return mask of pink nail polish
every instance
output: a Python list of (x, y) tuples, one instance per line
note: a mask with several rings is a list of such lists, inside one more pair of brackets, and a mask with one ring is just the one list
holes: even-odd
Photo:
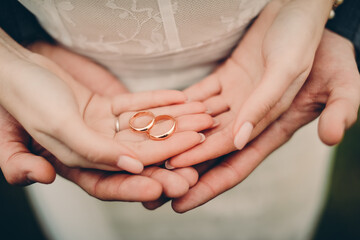
[(253, 130), (253, 125), (249, 122), (245, 122), (241, 127), (235, 137), (234, 142), (235, 147), (239, 150), (243, 149), (249, 140), (250, 137)]

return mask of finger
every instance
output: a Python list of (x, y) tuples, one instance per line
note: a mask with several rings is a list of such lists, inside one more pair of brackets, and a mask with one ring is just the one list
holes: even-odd
[(189, 189), (189, 184), (187, 180), (185, 179), (180, 175), (171, 171), (162, 168), (156, 167), (147, 167), (149, 168), (145, 168), (141, 175), (152, 178), (161, 184), (163, 189), (163, 194), (166, 196), (171, 198), (183, 196)]
[(204, 101), (204, 103), (207, 108), (209, 112), (212, 116), (216, 116), (216, 115), (220, 114), (229, 110), (229, 106), (228, 105), (221, 95), (217, 95), (217, 96), (212, 97)]
[(166, 203), (171, 199), (165, 196), (161, 196), (160, 198), (154, 201), (144, 202), (142, 203), (145, 208), (149, 210), (154, 210), (160, 207)]
[(137, 93), (132, 93), (119, 95), (113, 98), (113, 114), (117, 116), (126, 111), (135, 111), (152, 108), (163, 106), (171, 105), (173, 104), (184, 103), (187, 99), (186, 95), (182, 92), (174, 90), (155, 90), (157, 91), (152, 91)]
[(328, 102), (320, 117), (318, 128), (320, 138), (325, 144), (330, 145), (334, 145), (340, 142), (343, 137), (345, 130), (355, 123), (357, 119), (359, 106), (360, 102), (359, 97), (360, 87), (354, 87), (352, 88), (337, 88), (330, 94)]
[[(162, 115), (169, 115), (175, 117), (185, 115), (203, 113), (207, 110), (204, 104), (199, 102), (193, 102), (189, 103), (176, 105), (157, 108), (150, 109), (146, 110), (152, 112), (155, 116)], [(134, 116), (135, 112), (126, 112), (121, 114), (120, 114), (119, 118), (120, 130), (129, 128), (129, 121), (132, 116)]]
[(194, 167), (200, 176), (204, 175), (207, 171), (215, 166), (220, 162), (223, 160), (224, 156), (219, 158), (206, 161), (196, 165)]
[(269, 154), (278, 148), (291, 138), (292, 134), (299, 128), (304, 125), (313, 120), (317, 116), (304, 114), (293, 114), (292, 110), (286, 112), (278, 121), (274, 123), (257, 138), (241, 151), (235, 152), (228, 156), (226, 160), (220, 162), (220, 164), (211, 169), (202, 176), (194, 187), (190, 189), (186, 195), (180, 198), (173, 200), (172, 206), (175, 211), (182, 213), (199, 206), (205, 203), (213, 198), (238, 184), (246, 178)]
[(116, 172), (112, 173), (95, 170), (78, 169), (74, 168), (69, 168), (57, 161), (56, 166), (57, 171), (64, 177), (78, 185), (90, 195), (101, 200), (112, 201), (152, 201), (157, 199), (161, 196), (162, 188), (158, 182), (145, 176), (132, 175)]
[(191, 131), (184, 132), (180, 132), (175, 134), (166, 140), (160, 141), (149, 140), (140, 142), (135, 144), (129, 144), (128, 147), (137, 153), (138, 158), (145, 166), (160, 162), (171, 157), (181, 153), (195, 146), (204, 141), (204, 135)]
[[(178, 168), (190, 166), (209, 160), (219, 157), (225, 154), (227, 154), (236, 150), (233, 144), (232, 138), (228, 135), (225, 135), (223, 131), (214, 134), (208, 137), (205, 142), (188, 151), (181, 154), (170, 159), (168, 163), (168, 167), (170, 166), (173, 168)], [(227, 132), (231, 133), (230, 127)], [(221, 149), (218, 147), (221, 146)]]
[(190, 131), (200, 132), (207, 129), (211, 128), (216, 123), (212, 117), (206, 114), (195, 114), (191, 115), (187, 115), (176, 118), (178, 119), (177, 132)]
[(167, 163), (167, 165), (176, 168), (190, 166), (212, 159), (216, 158), (229, 153), (236, 149), (233, 143), (232, 132), (232, 128), (229, 123), (232, 116), (230, 112), (228, 112), (218, 116), (216, 120), (221, 123), (216, 128), (205, 133), (206, 135), (206, 140), (202, 143), (193, 148), (174, 157), (170, 159)]
[[(192, 115), (187, 115), (176, 118), (177, 123), (175, 135), (180, 132), (189, 131), (201, 132), (202, 131), (211, 128), (215, 123), (213, 119), (209, 115), (205, 114), (196, 114)], [(136, 132), (131, 129), (127, 129), (121, 131), (116, 134), (116, 140), (121, 142), (122, 141), (139, 142), (148, 140), (147, 134), (143, 133)], [(165, 132), (170, 126), (159, 126), (162, 127), (161, 132)]]
[(268, 67), (260, 84), (249, 97), (245, 102), (237, 116), (233, 130), (234, 144), (238, 149), (242, 149), (249, 140), (254, 128), (272, 109), (279, 101), (291, 84), (293, 85), (290, 90), (293, 99), (308, 75), (309, 71), (307, 70), (300, 73), (294, 73), (285, 71), (286, 67), (280, 66), (277, 62), (277, 66), (268, 66)]
[(43, 157), (37, 156), (29, 152), (29, 151), (22, 143), (18, 142), (8, 142), (8, 144), (2, 146), (0, 153), (0, 158), (1, 168), (4, 175), (6, 179), (9, 184), (18, 185), (27, 185), (36, 182), (47, 184), (51, 183), (55, 180), (56, 174), (54, 169), (52, 165), (45, 159)]
[(221, 86), (218, 80), (217, 79), (217, 75), (214, 73), (209, 76), (203, 80), (191, 86), (183, 91), (186, 95), (190, 101), (202, 101), (217, 94), (221, 92)]
[(197, 183), (199, 175), (196, 169), (192, 167), (184, 167), (186, 168), (182, 168), (171, 170), (175, 173), (176, 173), (181, 176), (188, 182), (189, 186), (190, 187), (194, 186)]
[(55, 138), (42, 133), (37, 134), (38, 142), (43, 144), (47, 150), (53, 154), (59, 159), (63, 160), (66, 165), (70, 167), (98, 168), (98, 169), (115, 171), (122, 170), (130, 171), (136, 173), (140, 173), (143, 168), (142, 164), (136, 158), (133, 152), (122, 144), (118, 143), (113, 139), (103, 136), (89, 128), (85, 124), (74, 119), (68, 124), (65, 123), (67, 127), (56, 131), (58, 139)]
[[(173, 172), (178, 174), (184, 178), (188, 183), (190, 188), (196, 184), (196, 183), (198, 179), (198, 175), (197, 171), (193, 168), (191, 167), (187, 167), (189, 168), (182, 168), (173, 170)], [(160, 207), (166, 203), (170, 200), (169, 196), (162, 195), (159, 199), (155, 200), (156, 201), (144, 202), (142, 203), (145, 208), (149, 210), (154, 210)], [(174, 187), (176, 188), (178, 186), (173, 186), (169, 185), (166, 187), (170, 187), (170, 188)], [(180, 196), (181, 196), (188, 191), (184, 191), (182, 195), (178, 194)], [(165, 187), (164, 184), (163, 187)]]

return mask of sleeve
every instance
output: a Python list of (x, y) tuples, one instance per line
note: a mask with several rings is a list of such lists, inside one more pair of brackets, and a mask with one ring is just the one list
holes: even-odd
[(42, 28), (36, 19), (34, 15), (31, 13), (16, 0), (0, 0), (0, 27), (12, 37), (16, 41), (24, 45), (29, 44), (37, 40), (42, 40), (52, 42), (51, 38)]
[(336, 14), (334, 19), (328, 21), (327, 28), (352, 41), (355, 47), (357, 59), (358, 66), (360, 66), (360, 0), (344, 0), (344, 3), (336, 9)]

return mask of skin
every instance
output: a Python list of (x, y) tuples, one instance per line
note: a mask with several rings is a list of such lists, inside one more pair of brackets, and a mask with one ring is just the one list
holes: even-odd
[[(174, 210), (178, 212), (185, 212), (199, 206), (240, 183), (271, 153), (288, 141), (298, 129), (320, 116), (318, 128), (319, 137), (325, 144), (332, 145), (339, 143), (344, 135), (344, 131), (356, 122), (360, 101), (360, 78), (356, 63), (352, 44), (347, 40), (336, 34), (325, 30), (320, 46), (317, 51), (314, 65), (309, 78), (296, 96), (289, 109), (278, 118), (263, 132), (241, 151), (237, 151), (222, 159), (215, 160), (199, 166), (199, 172), (201, 176), (197, 184), (183, 197), (173, 200), (172, 205)], [(163, 202), (157, 202), (158, 206)], [(151, 206), (154, 208), (155, 203)]]
[[(114, 171), (124, 169), (136, 173), (142, 172), (140, 168), (129, 164), (130, 161), (138, 160), (145, 165), (157, 163), (191, 148), (200, 142), (202, 137), (194, 131), (201, 131), (212, 125), (212, 119), (203, 113), (207, 110), (202, 103), (185, 103), (186, 97), (182, 92), (171, 90), (121, 94), (113, 98), (96, 95), (77, 82), (67, 73), (54, 63), (41, 55), (26, 51), (17, 46), (15, 48), (7, 47), (5, 42), (2, 46), (2, 64), (7, 71), (1, 72), (0, 84), (2, 85), (0, 101), (2, 105), (26, 130), (39, 144), (43, 146), (69, 167), (80, 167)], [(168, 114), (174, 116), (178, 124), (177, 131), (169, 138), (163, 141), (153, 141), (143, 134), (139, 134), (129, 129), (129, 120), (134, 113), (141, 110), (150, 111), (157, 115)], [(114, 127), (115, 118), (120, 119), (120, 131), (115, 134)], [(200, 121), (192, 121), (191, 116), (199, 120)], [(4, 57), (9, 59), (4, 61)]]
[[(197, 172), (192, 168), (185, 168), (174, 171), (170, 171), (154, 166), (148, 167), (139, 175), (131, 175), (124, 172), (111, 173), (102, 171), (77, 168), (70, 168), (57, 159), (34, 142), (24, 129), (5, 109), (0, 108), (0, 130), (2, 134), (0, 145), (1, 150), (0, 163), (3, 172), (8, 182), (12, 184), (25, 185), (35, 182), (50, 183), (55, 179), (55, 170), (59, 174), (77, 184), (91, 195), (100, 199), (107, 200), (138, 201), (147, 201), (156, 199), (163, 195), (173, 197), (178, 197), (184, 194), (197, 180)], [(95, 93), (110, 96), (126, 96), (131, 97), (115, 78), (104, 69), (90, 61), (84, 58), (58, 47), (42, 43), (38, 43), (30, 47), (32, 51), (40, 53), (51, 58), (75, 78), (82, 83), (87, 84)], [(201, 104), (196, 106), (199, 112), (205, 111)], [(189, 128), (191, 124), (181, 126), (180, 121), (178, 131), (182, 128)], [(212, 119), (202, 114), (195, 114), (201, 117), (206, 117), (205, 121)], [(98, 78), (102, 79), (102, 87), (98, 86)], [(81, 66), (86, 70), (81, 72), (77, 66)], [(161, 109), (154, 109), (155, 112), (161, 113)], [(110, 127), (106, 123), (102, 130)], [(187, 103), (185, 111), (189, 111), (189, 106)], [(96, 103), (93, 111), (98, 111)], [(137, 104), (143, 104), (138, 101), (132, 101)], [(200, 139), (197, 134), (195, 138)], [(178, 108), (178, 111), (184, 111)], [(97, 126), (101, 128), (101, 124)]]
[[(135, 184), (131, 186), (130, 181), (124, 181), (130, 178), (128, 175), (122, 174), (113, 174), (109, 176), (100, 171), (95, 170), (73, 169), (65, 168), (63, 172), (60, 167), (57, 166), (58, 172), (64, 176), (78, 184), (82, 187), (88, 192), (92, 195), (101, 199), (109, 200), (114, 199), (123, 199), (138, 200), (145, 197), (140, 194), (145, 192), (140, 191), (141, 188), (136, 189)], [(211, 198), (209, 192), (202, 197), (198, 195), (201, 191), (202, 187), (199, 187), (203, 181), (207, 179), (211, 179), (211, 177), (204, 177), (207, 176), (211, 176), (210, 172), (218, 172), (222, 174), (224, 174), (218, 170), (223, 168), (219, 165), (210, 170), (204, 175), (202, 177), (198, 185), (191, 189), (189, 193), (185, 197), (177, 199), (173, 203), (174, 209), (179, 212), (186, 211), (186, 209), (190, 209), (191, 203), (194, 207), (206, 201)], [(279, 142), (272, 144), (268, 144), (269, 139), (260, 136), (265, 136), (268, 129), (256, 139), (266, 139), (262, 141), (264, 146), (264, 150), (259, 152), (258, 158), (265, 157), (266, 153), (275, 149), (278, 145), (282, 143), (280, 140), (284, 141), (288, 135), (286, 137), (280, 138)], [(233, 178), (228, 181), (221, 182), (212, 189), (214, 194), (212, 195), (220, 194), (220, 192), (230, 188), (232, 184), (237, 181), (240, 182), (239, 178)], [(273, 129), (272, 125), (277, 125), (281, 129), (290, 131), (295, 131), (296, 127), (292, 126), (291, 128), (286, 125), (283, 121), (279, 121), (282, 117), (274, 122), (269, 129)], [(196, 180), (196, 175), (193, 174), (191, 168), (187, 168), (189, 174), (187, 175), (183, 172), (181, 177), (187, 176), (188, 187), (193, 185)], [(147, 194), (148, 199), (152, 198), (155, 199), (160, 196), (161, 190), (156, 192), (156, 184), (152, 183), (147, 185), (145, 184), (152, 182), (147, 182), (141, 179), (145, 186), (149, 187), (154, 186), (151, 189), (153, 194), (150, 198)], [(202, 165), (197, 167), (201, 173), (207, 170), (218, 161), (213, 161)], [(160, 200), (153, 202), (146, 200), (142, 201), (148, 201), (144, 204), (153, 208), (159, 205), (159, 203), (164, 202), (165, 197), (161, 197)], [(111, 83), (105, 89), (109, 92), (113, 91), (116, 84)], [(71, 64), (63, 62), (63, 68), (70, 73), (69, 69), (71, 69)], [(337, 114), (339, 118), (348, 118), (347, 113), (343, 113), (341, 114)], [(109, 189), (116, 189), (115, 194), (109, 196)], [(14, 163), (18, 163), (17, 168), (13, 168), (18, 170), (20, 166), (19, 162), (13, 161), (6, 161), (7, 164), (9, 162)], [(115, 184), (115, 180), (112, 176), (119, 177), (123, 181), (119, 181)], [(302, 124), (308, 120), (299, 120), (297, 128)], [(78, 70), (73, 70), (73, 76), (76, 76), (76, 74), (81, 75)], [(287, 114), (293, 105), (288, 109), (282, 116)], [(131, 181), (135, 178), (132, 177), (141, 177), (131, 175)], [(54, 59), (56, 59), (59, 54), (54, 54)], [(337, 85), (336, 82), (332, 85), (335, 87), (342, 85)], [(298, 115), (295, 110), (290, 116), (290, 118), (292, 114)], [(9, 165), (5, 164), (1, 166), (4, 168)], [(216, 115), (216, 111), (214, 109), (212, 114)], [(30, 157), (28, 156), (34, 157), (30, 154), (23, 156)], [(249, 168), (254, 167), (254, 163), (252, 166), (250, 163)], [(144, 187), (142, 190), (149, 189)], [(87, 78), (91, 78), (90, 74)], [(308, 119), (304, 115), (304, 119)], [(135, 189), (139, 191), (131, 191)], [(93, 88), (98, 90), (98, 87)], [(247, 146), (243, 153), (248, 148)], [(254, 152), (249, 151), (249, 154)], [(139, 178), (135, 181), (140, 181)], [(352, 101), (355, 99), (354, 95)], [(330, 140), (332, 138), (325, 138)], [(256, 159), (260, 162), (262, 160)], [(120, 185), (125, 187), (123, 189)], [(18, 154), (22, 157), (21, 153)], [(209, 190), (208, 188), (204, 193)], [(145, 193), (149, 194), (150, 191)], [(119, 87), (120, 90), (123, 87)], [(16, 153), (15, 151), (10, 153)], [(184, 194), (187, 191), (183, 191)], [(338, 110), (336, 107), (334, 109)], [(180, 172), (176, 172), (180, 174), (181, 176)], [(122, 184), (117, 184), (120, 182)], [(258, 140), (253, 141), (257, 142)], [(123, 190), (126, 189), (127, 191)]]
[[(272, 1), (266, 7), (245, 35), (231, 56), (210, 75), (200, 82), (190, 87), (184, 91), (189, 98), (198, 101), (202, 101), (212, 113), (215, 119), (220, 124), (215, 128), (205, 133), (207, 140), (202, 144), (171, 159), (168, 164), (175, 168), (193, 165), (222, 156), (244, 147), (246, 143), (258, 135), (284, 112), (288, 109), (296, 95), (306, 80), (311, 70), (316, 50), (320, 41), (328, 12), (319, 12), (308, 9), (315, 2), (309, 3), (302, 1)], [(239, 130), (244, 123), (247, 123), (244, 130)]]

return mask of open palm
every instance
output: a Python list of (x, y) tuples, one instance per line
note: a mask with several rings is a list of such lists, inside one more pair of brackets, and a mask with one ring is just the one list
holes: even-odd
[[(311, 69), (316, 49), (321, 38), (322, 30), (313, 36), (310, 34), (317, 29), (302, 18), (302, 14), (294, 14), (276, 0), (267, 6), (242, 40), (231, 56), (210, 75), (202, 81), (184, 91), (191, 99), (203, 102), (212, 113), (219, 125), (215, 128), (205, 132), (207, 139), (204, 143), (190, 150), (171, 159), (169, 164), (174, 167), (182, 167), (191, 165), (216, 158), (242, 148), (252, 139), (258, 135), (272, 122), (288, 109), (296, 95), (304, 83)], [(296, 32), (288, 32), (287, 27), (291, 30)], [(283, 21), (284, 17), (288, 21)], [(297, 43), (297, 47), (292, 46)]]

